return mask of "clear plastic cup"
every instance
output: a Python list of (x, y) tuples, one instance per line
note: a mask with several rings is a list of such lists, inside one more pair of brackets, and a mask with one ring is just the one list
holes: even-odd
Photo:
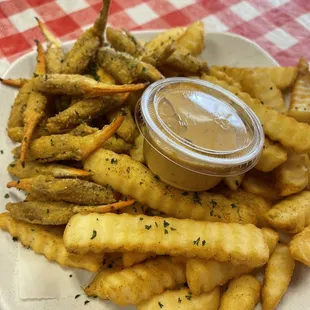
[(135, 118), (139, 129), (145, 138), (144, 147), (144, 154), (146, 162), (151, 171), (164, 182), (177, 188), (190, 191), (201, 191), (210, 189), (219, 183), (224, 177), (241, 174), (254, 167), (258, 160), (264, 143), (264, 135), (262, 127), (258, 119), (254, 113), (246, 104), (233, 94), (220, 87), (208, 82), (196, 79), (184, 78), (167, 78), (152, 84), (146, 89), (136, 107)]

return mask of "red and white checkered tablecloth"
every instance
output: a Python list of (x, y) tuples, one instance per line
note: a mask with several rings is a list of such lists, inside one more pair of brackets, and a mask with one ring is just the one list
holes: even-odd
[[(310, 0), (174, 0), (112, 0), (109, 19), (109, 25), (117, 27), (123, 27), (130, 30), (147, 29), (159, 29), (187, 25), (192, 22), (201, 19), (210, 31), (227, 31), (236, 33), (252, 39), (265, 49), (283, 65), (295, 65), (299, 57), (303, 56), (310, 60)], [(38, 38), (43, 41), (43, 37), (38, 28), (34, 17), (37, 16), (44, 21), (51, 30), (63, 41), (74, 39), (95, 20), (101, 6), (101, 0), (0, 0), (0, 75), (6, 70), (11, 62), (34, 47), (34, 38)]]

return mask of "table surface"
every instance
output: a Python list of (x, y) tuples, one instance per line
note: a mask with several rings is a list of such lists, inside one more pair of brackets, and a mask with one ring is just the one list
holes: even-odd
[[(280, 64), (286, 66), (295, 65), (300, 57), (310, 58), (310, 0), (193, 0), (112, 0), (108, 22), (111, 26), (127, 28), (128, 30), (159, 29), (188, 25), (192, 22), (200, 19), (204, 21), (207, 31), (227, 31), (242, 35), (256, 42), (272, 55)], [(0, 75), (6, 70), (12, 61), (34, 48), (34, 39), (39, 39), (43, 43), (44, 39), (37, 26), (35, 16), (43, 20), (54, 34), (63, 41), (74, 39), (93, 23), (101, 7), (102, 0), (0, 0)]]

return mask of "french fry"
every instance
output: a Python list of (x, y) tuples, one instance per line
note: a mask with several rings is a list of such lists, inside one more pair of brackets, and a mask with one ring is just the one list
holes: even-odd
[(75, 207), (73, 208), (73, 212), (76, 213), (86, 214), (91, 213), (103, 213), (112, 212), (132, 205), (135, 201), (133, 200), (129, 200), (125, 201), (120, 201), (110, 204), (102, 206), (89, 206), (81, 207), (83, 206)]
[(244, 74), (240, 82), (243, 90), (248, 93), (254, 98), (260, 100), (262, 104), (267, 106), (280, 112), (286, 112), (286, 107), (281, 92), (271, 80), (268, 74), (261, 71), (255, 71), (247, 70)]
[(296, 82), (294, 85), (293, 90), (291, 95), (290, 106), (288, 113), (288, 115), (294, 118), (299, 122), (310, 123), (310, 72), (307, 73), (298, 77)]
[(80, 169), (58, 164), (43, 164), (36, 162), (26, 162), (25, 166), (23, 167), (20, 160), (16, 160), (9, 164), (7, 169), (10, 174), (19, 178), (22, 179), (34, 177), (40, 175), (50, 175), (56, 178), (71, 177), (85, 177), (90, 176), (90, 172)]
[(258, 170), (264, 172), (270, 172), (282, 164), (287, 160), (287, 150), (280, 144), (272, 141), (267, 137), (265, 137), (264, 146), (259, 160), (255, 167)]
[(127, 213), (132, 215), (145, 214), (148, 208), (148, 206), (142, 204), (136, 201), (131, 205), (122, 209), (121, 212), (122, 213)]
[[(50, 162), (60, 160), (83, 160), (93, 152), (101, 147), (116, 131), (122, 123), (124, 117), (121, 116), (111, 124), (98, 131), (93, 134), (83, 137), (77, 137), (70, 134), (56, 135), (46, 136), (32, 141), (29, 147), (28, 156), (28, 160), (37, 160), (41, 162)], [(20, 148), (18, 147), (12, 151), (15, 156), (19, 156), (20, 152)]]
[(278, 191), (281, 196), (288, 196), (299, 192), (303, 190), (308, 184), (308, 177), (309, 173), (308, 171), (309, 159), (308, 154), (299, 154), (292, 151), (288, 153), (288, 158), (283, 164), (276, 168), (275, 172), (276, 176), (276, 180), (275, 187)]
[(101, 277), (97, 277), (95, 283), (91, 282), (89, 286), (85, 289), (85, 293), (89, 296), (97, 296), (103, 299), (109, 299), (117, 304), (122, 305), (132, 304), (137, 305), (142, 301), (150, 298), (154, 295), (162, 293), (167, 289), (172, 289), (176, 288), (178, 284), (182, 284), (186, 282), (185, 275), (185, 268), (184, 264), (172, 262), (172, 260), (168, 257), (159, 257), (123, 270), (107, 275), (105, 274)]
[(308, 226), (301, 232), (293, 237), (289, 245), (290, 252), (293, 258), (301, 262), (307, 266), (310, 267), (310, 226)]
[(293, 234), (301, 232), (306, 226), (310, 225), (310, 191), (303, 191), (303, 192), (290, 196), (279, 202), (270, 209), (265, 215), (266, 220), (268, 221), (273, 228), (277, 229)]
[(24, 246), (29, 246), (38, 254), (44, 255), (48, 260), (55, 261), (62, 266), (65, 266), (77, 268), (82, 268), (95, 273), (101, 266), (103, 255), (95, 255), (93, 254), (84, 256), (68, 253), (64, 246), (62, 236), (63, 232), (63, 228), (36, 225), (27, 223), (13, 219), (8, 213), (2, 213), (0, 216), (0, 229), (6, 230), (14, 237), (19, 239)]
[(223, 70), (218, 67), (214, 66), (212, 66), (211, 68), (210, 66), (209, 73), (210, 75), (215, 77), (220, 80), (224, 80), (226, 82), (231, 86), (239, 88), (241, 91), (242, 87), (239, 81), (234, 79), (230, 76)]
[(54, 201), (65, 201), (78, 204), (87, 205), (95, 205), (112, 203), (116, 201), (114, 192), (110, 187), (98, 185), (98, 184), (84, 180), (68, 178), (54, 178), (51, 176), (41, 176), (43, 175), (9, 182), (6, 187), (10, 188), (15, 187), (26, 191), (34, 196), (41, 197), (42, 195), (46, 199)]
[(266, 269), (265, 274), (264, 282), (262, 290), (262, 300), (263, 310), (271, 310), (276, 308), (281, 299), (285, 293), (291, 280), (292, 275), (295, 267), (295, 261), (291, 255), (288, 246), (282, 244), (278, 244), (275, 249), (269, 261)]
[(180, 218), (190, 218), (196, 220), (202, 220), (228, 222), (249, 223), (256, 223), (256, 217), (253, 211), (241, 204), (236, 207), (232, 206), (232, 202), (223, 196), (204, 192), (199, 193), (182, 191), (169, 186), (160, 181), (147, 167), (125, 155), (120, 155), (107, 150), (100, 149), (96, 152), (84, 162), (84, 169), (92, 171), (92, 178), (96, 183), (105, 185), (108, 184), (124, 195), (129, 195), (138, 201), (173, 217)]
[[(24, 134), (24, 127), (15, 127), (11, 128), (8, 128), (8, 135), (12, 141), (17, 142), (22, 142)], [(47, 129), (43, 126), (41, 126), (39, 125), (35, 130), (33, 134), (33, 139), (36, 139), (40, 137), (49, 135), (49, 133)]]
[(125, 116), (124, 117), (124, 120), (122, 124), (118, 129), (116, 133), (116, 134), (127, 142), (133, 142), (137, 134), (137, 128), (131, 112), (128, 107), (124, 107), (120, 110), (113, 111), (109, 113), (108, 113), (107, 117), (110, 122), (111, 122), (117, 117), (121, 115)]
[(275, 86), (281, 90), (285, 89), (292, 86), (297, 76), (297, 67), (266, 67), (244, 68), (240, 68), (222, 67), (218, 67), (239, 82), (242, 78), (245, 71), (251, 70), (260, 73), (268, 74), (271, 80), (275, 85)]
[(262, 197), (240, 189), (236, 191), (232, 191), (225, 188), (220, 188), (216, 190), (216, 193), (221, 194), (225, 196), (233, 203), (237, 206), (239, 205), (237, 204), (242, 204), (253, 210), (253, 211), (256, 215), (257, 219), (257, 224), (255, 224), (259, 227), (264, 227), (269, 226), (269, 225), (264, 216), (267, 211), (271, 208), (271, 204), (265, 199)]
[(132, 266), (140, 263), (143, 262), (148, 259), (156, 256), (156, 255), (152, 253), (148, 253), (130, 252), (125, 252), (124, 254), (123, 252), (122, 258), (123, 264), (125, 268), (128, 268)]
[[(212, 258), (224, 262), (230, 261), (234, 264), (244, 264), (254, 267), (261, 266), (267, 261), (269, 252), (261, 231), (253, 225), (242, 225), (235, 223), (223, 223), (201, 222), (183, 219), (183, 220), (173, 218), (151, 217), (139, 215), (119, 214), (106, 213), (101, 215), (95, 214), (82, 215), (78, 213), (70, 219), (64, 234), (64, 241), (68, 251), (81, 254), (89, 252), (108, 252), (123, 251), (152, 252), (158, 255), (167, 255), (189, 257), (198, 257), (206, 259)], [(90, 239), (94, 231), (96, 231), (96, 238)]]
[(47, 71), (49, 73), (61, 73), (61, 69), (62, 63), (64, 59), (64, 53), (61, 47), (60, 43), (54, 35), (48, 30), (46, 26), (41, 20), (36, 17), (39, 27), (42, 33), (46, 39), (48, 43), (47, 46), (47, 50), (45, 55), (46, 59)]
[(94, 56), (102, 41), (102, 37), (105, 30), (111, 0), (102, 0), (102, 7), (99, 16), (92, 27), (85, 31), (76, 41), (74, 45), (70, 51), (66, 55), (63, 63), (62, 64), (62, 73), (69, 74), (78, 74), (83, 73)]
[[(208, 292), (218, 286), (226, 284), (230, 279), (238, 277), (244, 274), (252, 272), (253, 268), (243, 265), (234, 266), (232, 263), (220, 262), (214, 260), (210, 260), (206, 261), (201, 259), (189, 259), (186, 264), (186, 276), (189, 287), (193, 294), (198, 295), (204, 292)], [(262, 231), (264, 239), (269, 248), (270, 256), (278, 242), (279, 238), (279, 234), (272, 230), (268, 228), (263, 228)]]
[(219, 288), (216, 288), (212, 291), (208, 293), (204, 293), (199, 296), (192, 296), (192, 293), (187, 289), (184, 288), (179, 290), (173, 291), (166, 291), (159, 295), (154, 296), (148, 300), (141, 302), (136, 309), (141, 310), (151, 310), (156, 309), (159, 307), (168, 310), (176, 310), (174, 309), (187, 310), (189, 309), (194, 310), (206, 310), (204, 309), (213, 310), (217, 310), (219, 306), (220, 302), (220, 292)]
[(144, 138), (142, 134), (140, 132), (137, 137), (135, 139), (134, 144), (131, 148), (129, 154), (132, 159), (141, 163), (145, 163), (144, 153), (143, 148), (144, 142)]
[(128, 153), (132, 146), (132, 145), (128, 143), (121, 138), (118, 137), (114, 135), (115, 136), (110, 137), (103, 145), (103, 148), (109, 150), (110, 150), (116, 153)]
[(128, 32), (121, 29), (111, 28), (112, 27), (107, 27), (106, 32), (107, 40), (109, 41), (111, 45), (116, 51), (128, 53), (130, 55), (134, 57), (138, 57), (139, 56), (143, 53), (144, 49), (142, 45), (135, 39), (135, 37)]
[(98, 52), (98, 62), (101, 67), (110, 74), (118, 81), (122, 84), (130, 84), (138, 80), (154, 82), (162, 78), (163, 78), (162, 74), (153, 66), (129, 55), (129, 54), (118, 52), (109, 47), (102, 47)]
[(310, 126), (307, 124), (298, 122), (293, 118), (287, 116), (277, 111), (262, 105), (259, 100), (251, 98), (247, 93), (241, 92), (236, 88), (228, 85), (226, 82), (218, 80), (214, 77), (203, 74), (202, 79), (215, 84), (231, 92), (237, 96), (247, 104), (252, 109), (259, 119), (264, 129), (264, 132), (274, 141), (279, 141), (283, 146), (293, 148), (296, 152), (305, 153), (310, 153)]
[(242, 185), (243, 189), (248, 192), (262, 197), (268, 200), (275, 201), (280, 199), (281, 197), (278, 193), (275, 187), (275, 175), (271, 173), (264, 173), (257, 170), (252, 170), (248, 172), (243, 180)]
[(116, 93), (121, 93), (135, 91), (145, 88), (146, 84), (141, 83), (139, 84), (117, 85), (111, 85), (98, 82), (91, 78), (84, 76), (76, 74), (66, 75), (68, 74), (47, 74), (36, 77), (32, 80), (34, 89), (41, 92), (53, 94), (66, 94), (76, 96), (82, 95), (87, 98), (92, 98), (106, 95)]
[(242, 182), (243, 178), (244, 178), (245, 174), (240, 175), (227, 177), (224, 178), (224, 183), (233, 191), (237, 191)]
[(203, 292), (208, 292), (212, 290), (217, 287), (225, 284), (231, 279), (250, 272), (254, 269), (250, 267), (245, 265), (234, 266), (232, 263), (226, 262), (219, 262), (215, 260), (207, 260), (209, 261), (194, 258), (187, 261), (186, 268), (186, 276), (188, 285), (190, 289), (193, 294), (198, 296)]
[(221, 299), (221, 304), (219, 310), (239, 309), (240, 310), (254, 310), (255, 307), (259, 300), (260, 296), (261, 285), (259, 281), (254, 277), (249, 275), (245, 275), (233, 280), (230, 282), (227, 291), (223, 295)]
[(59, 113), (55, 116), (48, 119), (47, 126), (50, 133), (60, 133), (64, 131), (98, 116), (102, 115), (112, 109), (122, 106), (130, 93), (125, 93), (123, 94), (118, 94), (111, 96), (105, 96), (98, 98), (83, 99), (78, 101), (66, 109)]
[(21, 87), (29, 80), (21, 78), (17, 79), (4, 79), (0, 78), (0, 82), (6, 85), (20, 88)]

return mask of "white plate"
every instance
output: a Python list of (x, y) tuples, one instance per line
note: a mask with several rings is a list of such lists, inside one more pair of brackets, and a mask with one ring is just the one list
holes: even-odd
[[(0, 310), (17, 310), (21, 309), (26, 310), (39, 310), (43, 309), (64, 310), (74, 307), (76, 309), (99, 309), (101, 310), (134, 309), (134, 307), (119, 307), (110, 303), (97, 300), (93, 300), (85, 307), (83, 302), (85, 298), (79, 298), (75, 300), (71, 298), (60, 299), (26, 300), (26, 301), (19, 299), (17, 277), (17, 245), (7, 233), (0, 232)], [(212, 65), (225, 65), (241, 67), (262, 66), (278, 66), (277, 62), (266, 52), (253, 42), (240, 36), (227, 33), (208, 33), (206, 40), (206, 48), (202, 54), (202, 58), (207, 60)], [(7, 136), (6, 131), (7, 121), (9, 116), (10, 108), (16, 95), (17, 91), (12, 88), (1, 85), (0, 90), (1, 107), (0, 112), (0, 148), (4, 153), (0, 155), (1, 163), (0, 180), (1, 184), (0, 195), (0, 212), (5, 211), (5, 204), (9, 201), (14, 201), (17, 197), (11, 193), (9, 199), (4, 198), (5, 194), (9, 192), (6, 188), (7, 182), (11, 179), (6, 170), (7, 165), (12, 161), (12, 156), (10, 152), (14, 145)], [(307, 268), (298, 264), (296, 268), (292, 282), (289, 289), (278, 308), (280, 310), (303, 310), (310, 309), (309, 286), (310, 288), (310, 273)], [(8, 78), (27, 77), (31, 76), (35, 65), (35, 51), (25, 55), (13, 63), (2, 78)], [(142, 31), (134, 33), (137, 38), (143, 40), (149, 40), (160, 31)], [(72, 42), (68, 42), (64, 44), (66, 50), (72, 46)], [(42, 281), (45, 280), (43, 274)]]

